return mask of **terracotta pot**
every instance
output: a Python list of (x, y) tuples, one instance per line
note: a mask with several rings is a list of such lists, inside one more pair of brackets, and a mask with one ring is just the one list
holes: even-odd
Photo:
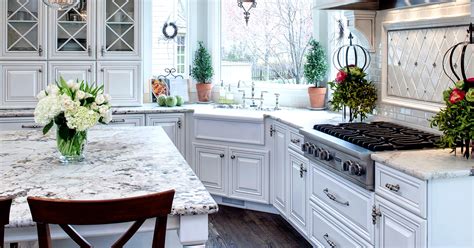
[(310, 87), (309, 89), (308, 87), (308, 93), (309, 95), (311, 108), (324, 108), (325, 104), (325, 100), (327, 89), (327, 88)]
[(208, 83), (199, 83), (197, 84), (196, 85), (197, 93), (198, 97), (198, 101), (202, 102), (206, 102), (210, 101), (212, 93), (212, 84)]

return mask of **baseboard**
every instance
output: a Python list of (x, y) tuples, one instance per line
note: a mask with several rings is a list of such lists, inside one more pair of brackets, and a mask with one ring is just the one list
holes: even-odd
[(245, 209), (256, 211), (264, 212), (268, 213), (281, 215), (278, 210), (271, 205), (267, 204), (256, 203), (248, 201), (235, 200), (233, 199), (215, 195), (212, 195), (212, 196), (216, 202), (220, 205), (228, 206)]

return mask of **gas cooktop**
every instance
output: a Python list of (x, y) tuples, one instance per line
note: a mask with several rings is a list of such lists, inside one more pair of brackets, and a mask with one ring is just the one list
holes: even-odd
[(327, 124), (315, 125), (314, 129), (362, 147), (372, 151), (408, 150), (415, 149), (434, 148), (436, 143), (439, 139), (437, 135), (425, 132), (393, 123), (385, 122), (372, 122), (370, 123), (344, 123), (336, 125)]

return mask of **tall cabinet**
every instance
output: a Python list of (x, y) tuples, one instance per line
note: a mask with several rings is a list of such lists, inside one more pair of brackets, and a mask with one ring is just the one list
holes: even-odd
[(142, 8), (140, 0), (119, 1), (111, 0), (80, 0), (79, 4), (68, 10), (57, 10), (49, 8), (40, 0), (27, 0), (23, 1), (9, 0), (0, 1), (0, 55), (0, 86), (1, 90), (0, 99), (0, 108), (33, 108), (37, 102), (35, 97), (38, 92), (61, 77), (67, 80), (85, 80), (92, 83), (104, 84), (105, 92), (112, 95), (112, 104), (116, 106), (137, 106), (142, 104), (142, 65), (141, 56)]

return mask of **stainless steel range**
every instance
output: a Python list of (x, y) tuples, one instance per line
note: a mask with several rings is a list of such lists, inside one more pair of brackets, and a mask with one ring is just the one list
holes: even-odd
[(439, 136), (418, 130), (387, 122), (374, 122), (370, 123), (346, 123), (335, 125), (325, 124), (319, 125), (315, 125), (313, 130), (305, 129), (299, 130), (305, 139), (302, 149), (306, 157), (317, 164), (328, 168), (337, 174), (350, 181), (360, 186), (369, 190), (374, 190), (374, 162), (371, 158), (371, 154), (377, 151), (401, 150), (434, 148)]

